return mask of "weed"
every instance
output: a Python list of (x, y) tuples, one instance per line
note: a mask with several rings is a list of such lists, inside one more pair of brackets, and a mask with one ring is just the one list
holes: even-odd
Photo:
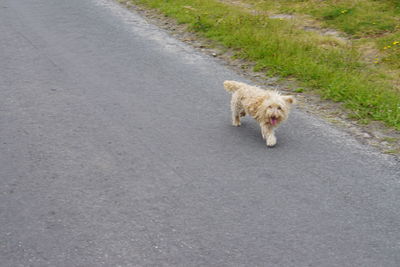
[(294, 92), (299, 93), (303, 93), (304, 92), (304, 88), (298, 88), (294, 90)]
[(400, 150), (398, 149), (391, 149), (393, 150), (388, 150), (384, 151), (384, 153), (392, 155), (395, 155), (400, 153)]

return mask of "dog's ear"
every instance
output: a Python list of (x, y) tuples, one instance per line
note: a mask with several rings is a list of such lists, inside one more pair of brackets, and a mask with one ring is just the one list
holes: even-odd
[(296, 102), (295, 98), (292, 96), (283, 96), (284, 101), (288, 104), (295, 104)]

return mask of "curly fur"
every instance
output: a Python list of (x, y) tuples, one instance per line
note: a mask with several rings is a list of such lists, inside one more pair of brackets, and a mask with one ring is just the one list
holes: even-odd
[(227, 91), (232, 93), (231, 103), (232, 117), (232, 124), (235, 126), (241, 126), (240, 117), (247, 115), (252, 116), (260, 125), (263, 139), (265, 139), (267, 146), (274, 146), (276, 143), (276, 139), (274, 131), (281, 123), (287, 119), (289, 114), (291, 105), (294, 104), (295, 100), (293, 96), (282, 96), (279, 92), (270, 90), (264, 90), (257, 87), (248, 85), (244, 83), (233, 81), (225, 81), (224, 86)]

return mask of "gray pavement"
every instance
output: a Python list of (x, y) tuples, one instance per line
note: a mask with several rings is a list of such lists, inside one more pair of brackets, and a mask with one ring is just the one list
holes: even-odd
[(287, 123), (277, 131), (278, 145), (271, 149), (265, 147), (257, 124), (248, 117), (240, 128), (230, 126), (229, 96), (221, 85), (225, 79), (244, 80), (215, 60), (197, 52), (109, 0), (0, 0), (0, 266), (297, 266), (400, 266), (400, 164), (393, 159), (358, 143), (350, 136), (333, 128), (316, 118), (295, 109)]

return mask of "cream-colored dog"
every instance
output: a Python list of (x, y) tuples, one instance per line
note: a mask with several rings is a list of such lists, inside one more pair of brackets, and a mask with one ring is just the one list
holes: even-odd
[(233, 81), (225, 81), (224, 86), (227, 91), (232, 93), (231, 103), (232, 117), (232, 124), (235, 126), (241, 126), (240, 118), (247, 114), (251, 116), (260, 124), (262, 136), (266, 143), (267, 146), (274, 146), (276, 143), (276, 139), (274, 131), (280, 124), (282, 122), (288, 118), (291, 105), (295, 102), (294, 96), (282, 96), (279, 92), (270, 90), (264, 90), (257, 87), (248, 85), (244, 83)]

